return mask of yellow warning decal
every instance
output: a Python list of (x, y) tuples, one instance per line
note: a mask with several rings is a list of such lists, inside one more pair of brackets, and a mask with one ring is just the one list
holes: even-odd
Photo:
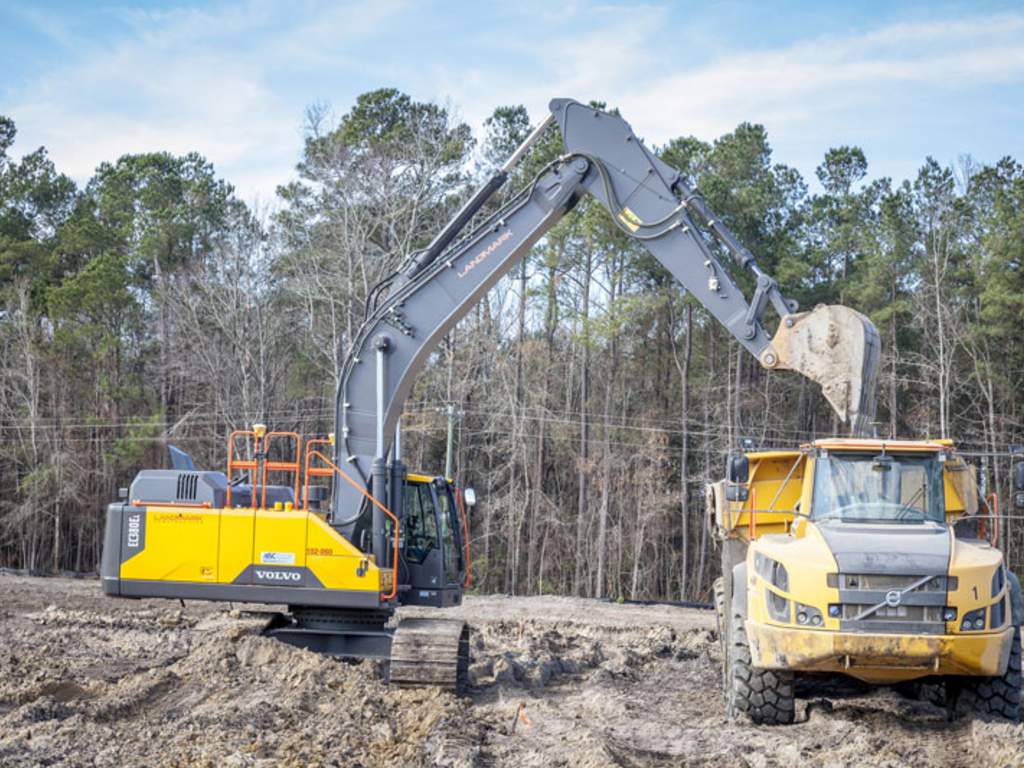
[(625, 207), (619, 212), (618, 217), (631, 231), (635, 232), (643, 223), (641, 219), (630, 209)]

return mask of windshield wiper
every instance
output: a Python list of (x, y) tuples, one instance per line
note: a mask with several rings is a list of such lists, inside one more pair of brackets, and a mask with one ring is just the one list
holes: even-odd
[(912, 513), (915, 515), (919, 515), (922, 521), (926, 518), (926, 512), (922, 510), (919, 510), (912, 506), (923, 493), (925, 491), (925, 487), (923, 484), (907, 503), (901, 503), (901, 507), (897, 514), (897, 519), (902, 519), (903, 512)]

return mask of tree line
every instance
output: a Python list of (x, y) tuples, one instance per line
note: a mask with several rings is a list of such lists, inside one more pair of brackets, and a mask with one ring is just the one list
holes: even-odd
[[(228, 431), (259, 422), (313, 436), (333, 429), (333, 397), (343, 360), (362, 320), (369, 290), (426, 242), (529, 132), (530, 117), (522, 106), (498, 107), (477, 134), (442, 105), (419, 102), (392, 88), (363, 93), (343, 116), (311, 107), (295, 172), (268, 209), (248, 207), (200, 154), (146, 153), (104, 162), (81, 188), (60, 171), (42, 148), (14, 158), (15, 121), (0, 119), (0, 565), (37, 571), (94, 570), (99, 560), (105, 506), (141, 467), (163, 465), (166, 443), (180, 445), (205, 468), (223, 468)], [(717, 566), (714, 542), (705, 520), (703, 485), (723, 475), (725, 456), (745, 437), (766, 448), (787, 448), (840, 430), (816, 386), (793, 374), (766, 372), (640, 247), (614, 226), (601, 206), (584, 199), (445, 339), (419, 381), (402, 418), (404, 459), (425, 472), (443, 470), (447, 404), (457, 413), (455, 473), (483, 499), (471, 519), (474, 583), (478, 590), (706, 600)], [(711, 143), (683, 135), (657, 148), (802, 307), (842, 302), (872, 317), (883, 339), (877, 430), (881, 437), (951, 437), (983, 467), (989, 488), (1009, 499), (1009, 446), (1024, 439), (1020, 408), (1024, 376), (1024, 167), (1009, 156), (987, 166), (965, 156), (950, 168), (928, 157), (912, 179), (872, 178), (859, 147), (830, 148), (817, 168), (814, 191), (800, 173), (774, 158), (764, 127), (745, 122)], [(525, 159), (501, 195), (511, 195), (563, 149), (552, 130)], [(1010, 513), (1002, 532), (1011, 564), (1021, 566), (1024, 532)], [(732, 273), (750, 296), (751, 278), (735, 265)]]

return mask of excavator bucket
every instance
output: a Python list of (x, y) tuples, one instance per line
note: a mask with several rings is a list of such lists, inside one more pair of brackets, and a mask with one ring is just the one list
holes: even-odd
[(867, 432), (876, 412), (876, 390), (880, 351), (880, 339), (877, 329), (867, 317), (847, 307), (839, 305), (820, 305), (811, 311), (787, 315), (782, 321), (771, 343), (777, 358), (776, 368), (796, 371), (820, 384), (825, 397), (842, 420), (850, 425), (850, 433), (861, 437)]

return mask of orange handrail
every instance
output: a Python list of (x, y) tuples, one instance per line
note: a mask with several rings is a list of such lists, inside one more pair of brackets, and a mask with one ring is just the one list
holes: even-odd
[(314, 438), (306, 441), (305, 450), (305, 479), (303, 489), (302, 506), (304, 510), (308, 511), (308, 500), (309, 482), (311, 477), (333, 477), (333, 472), (330, 468), (324, 467), (310, 467), (311, 454), (317, 452), (313, 450), (313, 445), (331, 445), (331, 440), (327, 438)]
[(251, 477), (252, 492), (251, 505), (255, 508), (256, 496), (260, 478), (256, 475), (257, 463), (255, 459), (248, 459), (234, 460), (234, 447), (236, 438), (242, 436), (252, 437), (256, 448), (259, 448), (259, 437), (254, 430), (235, 430), (230, 433), (228, 444), (227, 477), (228, 481), (225, 507), (231, 508), (232, 476), (235, 469), (246, 469), (253, 470)]
[(288, 432), (277, 431), (266, 433), (263, 438), (262, 452), (267, 455), (271, 438), (278, 437), (290, 438), (294, 443), (295, 460), (291, 462), (283, 461), (271, 461), (263, 459), (261, 508), (266, 508), (267, 484), (267, 471), (287, 472), (294, 473), (294, 484), (293, 497), (297, 506), (299, 498), (299, 487), (301, 467), (301, 438), (296, 432)]
[(465, 577), (463, 583), (463, 588), (468, 588), (471, 583), (471, 577), (470, 554), (468, 524), (468, 516), (464, 504), (462, 488), (458, 486), (456, 488), (456, 500), (460, 512), (464, 541), (465, 563)]
[(389, 600), (395, 598), (397, 594), (398, 584), (399, 540), (399, 522), (397, 517), (383, 504), (366, 491), (362, 484), (353, 479), (319, 451), (313, 450), (307, 452), (307, 463), (311, 456), (316, 456), (335, 472), (342, 477), (361, 493), (374, 505), (385, 513), (394, 524), (394, 535), (392, 577), (392, 587), (389, 593), (382, 593), (382, 599)]

